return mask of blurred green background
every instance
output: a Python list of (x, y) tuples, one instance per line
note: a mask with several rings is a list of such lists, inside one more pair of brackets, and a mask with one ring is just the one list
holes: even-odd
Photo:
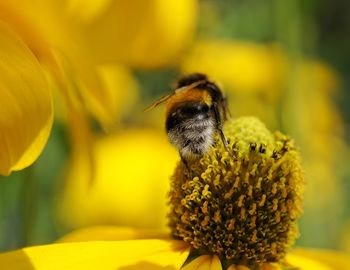
[[(301, 246), (339, 249), (350, 252), (350, 169), (349, 165), (350, 119), (350, 1), (308, 0), (304, 1), (288, 0), (284, 1), (270, 0), (223, 0), (217, 1), (201, 0), (193, 17), (195, 24), (190, 41), (183, 46), (180, 58), (170, 64), (162, 63), (153, 68), (143, 64), (120, 62), (130, 69), (133, 79), (138, 84), (137, 97), (120, 116), (119, 126), (112, 131), (116, 136), (126, 130), (143, 128), (163, 132), (164, 115), (160, 108), (146, 116), (140, 112), (155, 99), (169, 92), (170, 86), (182, 73), (197, 71), (205, 72), (221, 84), (228, 97), (233, 116), (254, 115), (261, 118), (271, 130), (278, 129), (294, 137), (301, 150), (306, 176), (305, 212), (300, 221), (300, 237), (297, 244)], [(134, 225), (103, 218), (89, 222), (61, 222), (56, 213), (62, 198), (59, 194), (64, 190), (72, 151), (72, 143), (66, 123), (58, 118), (55, 123), (46, 148), (38, 160), (29, 168), (0, 179), (0, 252), (26, 246), (52, 242), (76, 227), (93, 224)], [(172, 29), (165, 29), (162, 35), (165, 40), (176, 34)], [(105, 136), (97, 124), (92, 122), (96, 134)], [(68, 213), (65, 219), (75, 219), (74, 215)], [(129, 21), (135, 20), (133, 12), (129, 14)], [(111, 34), (116, 26), (109, 23)], [(115, 170), (120, 169), (116, 163)], [(158, 227), (154, 224), (147, 227)], [(177, 17), (174, 22), (182, 19)]]

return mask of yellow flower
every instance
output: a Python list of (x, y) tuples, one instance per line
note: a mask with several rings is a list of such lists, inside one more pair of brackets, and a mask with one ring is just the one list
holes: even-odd
[[(204, 269), (223, 270), (221, 269), (240, 270), (294, 269), (317, 270), (345, 269), (349, 264), (349, 259), (339, 253), (316, 260), (317, 252), (307, 252), (302, 256), (291, 253), (284, 257), (295, 237), (296, 220), (300, 212), (300, 198), (302, 187), (302, 177), (298, 160), (298, 154), (290, 139), (279, 133), (271, 134), (261, 122), (254, 118), (245, 117), (226, 124), (225, 133), (228, 138), (233, 157), (228, 154), (218, 138), (215, 146), (201, 158), (190, 163), (188, 169), (180, 162), (172, 179), (170, 198), (171, 211), (169, 217), (172, 233), (178, 240), (166, 238), (163, 233), (158, 239), (151, 239), (157, 235), (151, 231), (136, 231), (107, 227), (86, 228), (66, 236), (57, 244), (26, 248), (0, 255), (0, 267), (8, 269), (150, 269), (183, 269), (187, 270)], [(132, 167), (130, 173), (134, 175), (145, 160), (136, 153), (138, 163)], [(125, 204), (124, 208), (129, 209), (133, 204)], [(135, 191), (130, 197), (136, 199), (137, 195)], [(332, 260), (333, 255), (337, 257), (336, 261)]]
[[(130, 130), (98, 139), (92, 148), (93, 150), (92, 157), (94, 161), (93, 181), (91, 183), (90, 163), (84, 154), (77, 152), (72, 158), (67, 169), (67, 178), (63, 189), (58, 196), (57, 205), (59, 212), (59, 218), (66, 227), (74, 228), (97, 224), (115, 224), (125, 226), (132, 226), (154, 228), (166, 228), (166, 215), (167, 211), (166, 202), (166, 195), (169, 185), (168, 179), (178, 158), (175, 149), (170, 146), (163, 131), (141, 129), (139, 130)], [(144, 217), (140, 219), (140, 213), (144, 213)]]
[(30, 165), (37, 159), (46, 143), (51, 130), (53, 118), (53, 113), (51, 91), (45, 72), (34, 55), (15, 33), (14, 33), (0, 21), (0, 106), (1, 110), (0, 119), (0, 175), (8, 175), (13, 171), (22, 169)]

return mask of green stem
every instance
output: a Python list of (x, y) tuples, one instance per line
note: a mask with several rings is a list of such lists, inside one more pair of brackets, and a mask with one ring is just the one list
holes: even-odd
[(32, 244), (32, 234), (35, 221), (37, 214), (37, 203), (38, 193), (37, 189), (38, 187), (34, 172), (32, 167), (30, 167), (25, 170), (25, 180), (22, 186), (21, 194), (23, 199), (22, 204), (22, 213), (23, 227), (24, 243), (26, 246)]

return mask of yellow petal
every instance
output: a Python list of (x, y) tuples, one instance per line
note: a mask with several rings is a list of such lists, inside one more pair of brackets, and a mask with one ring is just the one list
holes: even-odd
[(22, 0), (13, 0), (0, 3), (0, 18), (8, 24), (21, 38), (26, 44), (35, 54), (39, 61), (49, 69), (51, 74), (59, 83), (59, 87), (62, 94), (67, 98), (69, 103), (79, 109), (82, 109), (97, 119), (104, 127), (108, 127), (115, 119), (113, 114), (116, 109), (109, 106), (114, 104), (110, 102), (110, 90), (103, 87), (101, 80), (97, 74), (95, 62), (88, 43), (74, 18), (68, 18), (65, 14), (65, 5), (60, 1), (52, 0), (48, 1), (44, 0), (34, 0), (29, 2)]
[[(41, 19), (45, 20), (47, 18), (41, 18), (44, 16), (32, 16), (36, 19), (31, 19), (29, 14), (34, 10), (35, 10), (34, 6), (36, 1), (31, 1), (32, 5), (26, 6), (26, 1), (20, 0), (13, 0), (9, 1), (0, 1), (0, 16), (1, 20), (11, 27), (12, 30), (21, 38), (31, 51), (35, 53), (35, 55), (39, 60), (41, 62), (53, 66), (55, 65), (52, 53), (52, 48), (50, 43), (45, 35), (40, 31), (36, 25), (35, 21)], [(50, 25), (51, 20), (48, 20), (46, 26)], [(48, 12), (46, 11), (42, 13), (46, 16)], [(52, 19), (53, 17), (51, 14), (47, 16)], [(57, 31), (54, 32), (57, 34)]]
[(157, 230), (145, 229), (135, 229), (128, 227), (104, 226), (93, 226), (76, 230), (64, 236), (57, 241), (60, 242), (72, 242), (95, 241), (107, 241), (124, 240), (128, 240), (160, 238), (165, 239), (169, 235), (165, 232), (161, 232)]
[(305, 256), (300, 256), (292, 254), (288, 254), (286, 258), (288, 264), (292, 266), (290, 267), (295, 267), (300, 270), (340, 270), (342, 269), (332, 268), (331, 268), (322, 263), (309, 258), (303, 257)]
[(22, 169), (30, 165), (37, 159), (46, 143), (51, 130), (53, 118), (53, 113), (51, 91), (44, 71), (31, 51), (13, 34), (2, 24), (0, 24), (0, 105), (1, 112), (0, 115), (0, 174), (7, 175), (12, 171)]
[(214, 255), (215, 256), (206, 255), (202, 255), (192, 261), (184, 266), (184, 267), (180, 269), (185, 270), (222, 270), (221, 262), (220, 261), (218, 257)]
[(331, 250), (320, 250), (314, 249), (298, 248), (293, 251), (293, 255), (306, 258), (314, 260), (319, 262), (327, 266), (331, 269), (342, 270), (346, 270), (350, 268), (350, 257), (348, 254), (337, 251)]
[(108, 7), (112, 0), (68, 0), (66, 4), (67, 5), (66, 9), (69, 16), (73, 16), (77, 19), (84, 23), (88, 23), (101, 14)]
[(154, 68), (172, 64), (179, 61), (179, 57), (192, 38), (196, 22), (197, 10), (197, 0), (151, 0), (147, 1), (141, 0), (132, 0), (128, 1), (120, 0), (111, 1), (111, 3), (100, 16), (96, 17), (91, 23), (85, 25), (86, 34), (92, 47), (97, 60), (102, 64), (120, 61), (128, 65), (139, 68)]
[(48, 245), (26, 248), (3, 254), (0, 254), (0, 269), (15, 270), (26, 270), (31, 269), (42, 270), (53, 270), (72, 269), (76, 270), (83, 269), (124, 270), (142, 269), (146, 270), (165, 269), (179, 269), (187, 258), (189, 253), (187, 246), (183, 246), (183, 242), (175, 241), (153, 240), (136, 240), (132, 241), (100, 242), (69, 243)]
[(178, 159), (177, 151), (169, 145), (165, 132), (140, 129), (126, 131), (100, 139), (93, 145), (94, 173), (93, 185), (90, 180), (90, 163), (86, 161), (86, 157), (78, 153), (71, 162), (64, 188), (58, 197), (59, 218), (64, 225), (70, 229), (94, 225), (109, 224), (121, 226), (132, 226), (140, 228), (166, 228), (167, 221), (166, 216), (168, 212), (166, 195), (168, 191), (169, 184), (168, 180)]
[[(106, 132), (109, 132), (119, 124), (123, 116), (130, 112), (138, 99), (138, 85), (129, 68), (118, 64), (101, 66), (95, 68), (90, 66), (90, 71), (73, 78), (65, 70), (75, 69), (82, 70), (82, 68), (76, 67), (73, 68), (69, 62), (63, 62), (58, 55), (57, 60), (60, 67), (61, 73), (60, 81), (66, 82), (60, 84), (61, 91), (64, 95), (62, 100), (62, 95), (57, 97), (61, 99), (66, 106), (62, 108), (60, 116), (62, 120), (68, 121), (72, 110), (79, 111), (87, 117), (87, 113), (93, 116), (101, 125)], [(98, 85), (88, 84), (84, 84), (83, 80), (85, 76), (89, 76), (91, 80), (95, 76), (98, 81)], [(78, 61), (78, 62), (86, 64), (86, 59)], [(78, 90), (75, 83), (79, 84)], [(92, 69), (96, 72), (91, 72)]]
[(269, 44), (257, 44), (246, 42), (239, 42), (211, 40), (204, 40), (196, 43), (182, 64), (183, 73), (200, 72), (210, 75), (214, 80), (218, 80), (231, 91), (235, 93), (259, 93), (270, 98), (276, 98), (280, 87), (282, 86), (286, 70), (286, 60), (280, 49), (276, 46)]
[[(99, 102), (96, 102), (96, 99), (86, 99), (87, 104), (96, 117), (102, 123), (111, 123), (111, 115), (113, 118), (113, 123), (121, 121), (122, 116), (129, 112), (138, 99), (138, 85), (130, 70), (122, 65), (110, 65), (108, 66), (101, 66), (96, 70), (101, 80), (102, 87), (104, 90), (104, 96), (106, 97), (103, 103)], [(105, 109), (106, 105), (109, 108), (108, 113)]]

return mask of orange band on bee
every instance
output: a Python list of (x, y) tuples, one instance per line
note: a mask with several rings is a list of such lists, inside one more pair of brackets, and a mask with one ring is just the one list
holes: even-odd
[(177, 93), (175, 93), (172, 97), (167, 100), (166, 105), (166, 116), (168, 116), (170, 112), (173, 108), (178, 106), (183, 103), (190, 102), (203, 102), (210, 106), (212, 102), (212, 99), (210, 95), (206, 90), (193, 88), (188, 90)]

